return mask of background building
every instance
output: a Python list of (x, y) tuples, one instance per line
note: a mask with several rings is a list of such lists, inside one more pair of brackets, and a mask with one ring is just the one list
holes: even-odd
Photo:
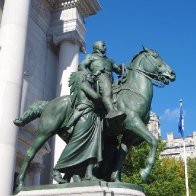
[[(162, 152), (160, 156), (163, 157), (170, 157), (179, 158), (183, 159), (184, 155), (183, 146), (183, 142), (182, 138), (175, 138), (173, 133), (168, 133), (167, 135), (167, 139), (165, 140), (166, 144), (164, 151)], [(185, 138), (185, 140), (186, 154), (188, 158), (195, 158), (196, 156), (196, 132), (193, 132), (192, 136), (189, 136)]]
[[(17, 127), (13, 125), (13, 120), (21, 114), (29, 105), (38, 100), (50, 100), (58, 96), (69, 94), (68, 83), (68, 79), (71, 72), (77, 70), (80, 52), (85, 52), (85, 20), (88, 16), (95, 15), (101, 8), (97, 0), (19, 0), (15, 1), (11, 0), (0, 0), (0, 90), (0, 118), (2, 122), (0, 125), (1, 136), (0, 137), (0, 156), (1, 160), (0, 169), (0, 194), (5, 196), (11, 195), (13, 180), (13, 173), (16, 177), (19, 170), (25, 153), (36, 135), (36, 130), (37, 122), (30, 123), (18, 132)], [(30, 166), (25, 182), (26, 185), (45, 183), (51, 182), (50, 175), (50, 169), (60, 154), (65, 145), (57, 138), (46, 143), (35, 157)]]
[(160, 137), (161, 137), (160, 120), (157, 114), (153, 112), (150, 112), (150, 118), (149, 122), (147, 126), (150, 132), (151, 131), (157, 139)]
[[(175, 138), (173, 133), (171, 132), (169, 133), (167, 133), (167, 139), (162, 141), (166, 142), (166, 145), (163, 152), (161, 152), (160, 157), (168, 157), (179, 158), (183, 159), (184, 155), (183, 145), (183, 141), (181, 137), (179, 137)], [(150, 131), (154, 134), (157, 139), (160, 137), (161, 137), (160, 122), (159, 118), (157, 114), (153, 112), (150, 113), (150, 118), (149, 122), (147, 126)], [(195, 158), (196, 156), (196, 132), (193, 132), (192, 135), (185, 138), (186, 153), (188, 158)]]

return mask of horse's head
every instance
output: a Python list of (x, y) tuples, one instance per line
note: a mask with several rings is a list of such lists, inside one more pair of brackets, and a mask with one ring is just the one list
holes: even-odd
[(137, 55), (134, 57), (130, 66), (131, 69), (135, 69), (140, 70), (144, 74), (155, 80), (163, 82), (165, 85), (169, 84), (169, 81), (175, 81), (176, 76), (175, 73), (164, 61), (155, 50), (151, 49), (143, 48), (143, 51), (142, 51)]

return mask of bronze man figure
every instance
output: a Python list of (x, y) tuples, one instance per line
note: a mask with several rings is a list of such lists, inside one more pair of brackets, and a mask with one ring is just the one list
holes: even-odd
[(116, 65), (113, 60), (107, 57), (105, 53), (106, 53), (106, 47), (104, 42), (102, 41), (96, 41), (93, 45), (93, 53), (86, 56), (86, 57), (78, 66), (78, 71), (82, 71), (80, 70), (87, 71), (88, 69), (97, 77), (98, 87), (97, 91), (98, 90), (102, 97), (102, 101), (107, 112), (107, 116), (106, 117), (107, 119), (124, 118), (126, 115), (122, 112), (115, 109), (113, 104), (112, 101), (112, 71), (113, 71), (118, 74), (121, 74), (122, 72), (121, 68)]

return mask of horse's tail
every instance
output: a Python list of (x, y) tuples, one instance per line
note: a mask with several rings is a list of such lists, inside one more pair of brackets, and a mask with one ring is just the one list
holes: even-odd
[(30, 122), (35, 119), (40, 117), (42, 112), (44, 108), (48, 102), (49, 101), (38, 101), (34, 103), (28, 107), (26, 111), (24, 111), (24, 112), (20, 117), (15, 119), (14, 122), (15, 125), (19, 127), (23, 127)]

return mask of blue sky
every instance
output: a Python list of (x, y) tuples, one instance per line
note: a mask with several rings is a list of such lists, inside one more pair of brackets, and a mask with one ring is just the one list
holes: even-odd
[[(196, 131), (196, 76), (196, 0), (186, 0), (152, 0), (148, 1), (144, 0), (125, 0), (117, 1), (99, 0), (102, 7), (102, 9), (97, 15), (86, 18), (86, 26), (87, 30), (86, 37), (86, 41), (87, 53), (92, 53), (92, 43), (97, 40), (104, 40), (107, 46), (107, 55), (113, 59), (118, 65), (123, 61), (126, 65), (131, 61), (132, 57), (142, 49), (142, 43), (145, 47), (156, 49), (160, 55), (176, 73), (177, 77), (176, 81), (163, 89), (160, 89), (154, 86), (154, 96), (151, 109), (159, 115), (161, 122), (161, 129), (162, 137), (166, 138), (166, 132), (174, 132), (175, 136), (179, 138), (178, 128), (177, 128), (179, 116), (179, 99), (183, 98), (183, 104), (185, 116), (185, 136), (191, 135), (193, 131)], [(81, 55), (81, 61), (85, 56)]]

